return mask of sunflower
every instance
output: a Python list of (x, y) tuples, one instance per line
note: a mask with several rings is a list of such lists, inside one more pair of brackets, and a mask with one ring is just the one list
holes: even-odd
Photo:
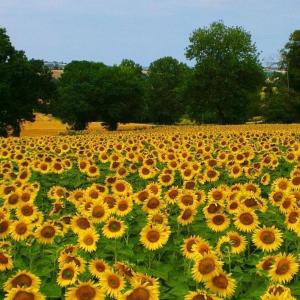
[(124, 195), (132, 193), (132, 187), (127, 181), (118, 179), (112, 185), (112, 192), (119, 195)]
[(160, 185), (157, 183), (151, 182), (153, 183), (148, 184), (146, 188), (147, 191), (150, 191), (148, 192), (154, 195), (159, 196), (161, 195), (161, 193), (162, 189)]
[(168, 223), (168, 215), (165, 213), (158, 211), (160, 212), (152, 213), (148, 214), (147, 221), (150, 224), (156, 224), (167, 225)]
[(25, 221), (14, 221), (11, 226), (10, 230), (11, 236), (14, 240), (19, 241), (25, 240), (32, 232), (32, 226)]
[(19, 287), (9, 290), (4, 300), (28, 300), (44, 300), (46, 299), (40, 292), (35, 289), (31, 288), (26, 288)]
[(159, 293), (157, 289), (155, 287), (147, 285), (148, 284), (136, 284), (134, 287), (129, 290), (124, 294), (120, 297), (120, 300), (159, 300)]
[(214, 276), (218, 274), (222, 269), (222, 262), (218, 260), (216, 256), (214, 254), (210, 253), (204, 253), (203, 255), (199, 255), (196, 260), (194, 266), (192, 270), (193, 277), (196, 282), (204, 282), (210, 279)]
[(273, 181), (272, 185), (272, 189), (274, 190), (289, 191), (290, 189), (290, 182), (287, 178), (281, 177)]
[(241, 231), (246, 232), (250, 232), (254, 230), (258, 225), (258, 218), (256, 214), (250, 209), (244, 209), (242, 210), (241, 210), (236, 214), (234, 223), (237, 228)]
[(181, 192), (178, 198), (178, 202), (177, 200), (178, 205), (181, 209), (190, 208), (190, 207), (193, 208), (197, 207), (198, 204), (196, 195), (195, 194), (192, 190), (188, 190), (184, 189), (186, 190), (181, 190)]
[(125, 197), (121, 197), (117, 199), (117, 203), (115, 209), (115, 214), (122, 217), (129, 214), (132, 211), (133, 207), (133, 203), (131, 198), (129, 197), (123, 198)]
[(110, 266), (103, 260), (99, 259), (94, 259), (89, 262), (89, 272), (94, 276), (99, 279), (101, 279), (102, 274), (106, 271), (110, 270)]
[(151, 168), (146, 166), (141, 166), (138, 171), (140, 178), (146, 180), (152, 178), (156, 175), (156, 171), (152, 166)]
[(286, 195), (282, 200), (282, 202), (280, 204), (279, 209), (282, 213), (286, 214), (290, 211), (297, 207), (297, 201), (294, 195)]
[(197, 210), (193, 207), (188, 207), (184, 209), (182, 209), (180, 214), (177, 218), (177, 222), (182, 225), (186, 225), (191, 224), (194, 220), (195, 216), (197, 212)]
[(274, 263), (275, 263), (275, 256), (265, 256), (260, 262), (256, 265), (256, 269), (259, 271), (263, 270), (265, 271), (269, 271)]
[(17, 218), (22, 219), (22, 220), (30, 222), (36, 218), (37, 209), (36, 206), (30, 203), (24, 203), (19, 205), (16, 211)]
[(214, 202), (222, 203), (225, 199), (228, 193), (221, 188), (219, 187), (218, 187), (211, 189), (208, 193), (207, 197), (208, 197), (209, 202), (216, 203)]
[(287, 193), (285, 191), (281, 191), (281, 190), (279, 191), (272, 191), (269, 197), (269, 199), (274, 206), (278, 206), (279, 207), (284, 197)]
[(67, 285), (72, 285), (76, 282), (78, 274), (78, 269), (75, 263), (73, 261), (72, 263), (68, 263), (63, 266), (60, 270), (58, 274), (57, 281), (58, 285), (62, 287), (69, 286)]
[(159, 288), (160, 288), (158, 279), (150, 276), (148, 275), (143, 274), (136, 272), (135, 271), (134, 275), (130, 281), (131, 285), (134, 286), (141, 284), (143, 285), (150, 286), (154, 287), (159, 293)]
[(286, 287), (282, 285), (273, 285), (269, 287), (267, 291), (261, 298), (261, 300), (282, 300), (280, 299), (289, 300), (296, 300), (296, 298), (292, 297), (290, 288)]
[(0, 238), (3, 239), (7, 237), (8, 236), (10, 232), (11, 222), (9, 219), (3, 218), (5, 219), (0, 219)]
[(157, 225), (146, 225), (142, 230), (140, 233), (140, 241), (144, 246), (146, 249), (151, 250), (156, 250), (160, 248), (167, 243), (170, 234), (170, 230), (169, 226)]
[[(110, 215), (110, 212), (108, 208), (108, 205), (101, 200), (98, 200), (89, 204), (88, 213), (89, 214), (91, 218), (90, 218), (93, 223), (96, 224), (100, 223), (105, 222)], [(78, 219), (76, 221), (80, 227), (80, 223), (82, 223), (81, 226), (82, 230), (83, 229), (86, 227), (83, 223), (86, 221)], [(89, 228), (88, 226), (87, 229)]]
[(132, 267), (127, 264), (124, 263), (124, 262), (116, 261), (113, 266), (116, 271), (122, 276), (125, 277), (128, 281), (132, 281), (131, 280), (135, 274), (135, 272)]
[(143, 206), (143, 210), (147, 213), (154, 213), (160, 211), (165, 205), (165, 203), (159, 197), (152, 195), (150, 195), (150, 197), (144, 201)]
[(285, 218), (285, 223), (288, 229), (290, 230), (294, 230), (298, 228), (300, 220), (300, 209), (296, 209), (289, 211)]
[(279, 249), (283, 242), (282, 235), (282, 234), (279, 229), (275, 228), (274, 226), (270, 227), (266, 227), (264, 226), (263, 228), (259, 228), (255, 230), (252, 236), (252, 240), (255, 246), (259, 249), (265, 252), (271, 252)]
[(294, 191), (300, 191), (300, 175), (296, 176), (294, 176), (291, 180), (291, 185)]
[[(3, 251), (0, 250), (0, 271), (2, 271), (9, 270), (13, 268), (13, 261), (11, 256)], [(5, 247), (1, 247), (2, 249)]]
[(238, 233), (233, 231), (229, 231), (226, 235), (221, 237), (218, 242), (217, 245), (217, 251), (222, 257), (222, 255), (226, 255), (228, 250), (233, 254), (239, 254), (245, 251), (246, 250), (247, 242), (246, 238)]
[(235, 164), (233, 165), (232, 165), (229, 172), (229, 176), (233, 178), (238, 178), (238, 177), (242, 176), (243, 172), (243, 170), (239, 164)]
[(74, 287), (68, 289), (66, 293), (65, 298), (67, 300), (104, 300), (105, 298), (103, 292), (99, 286), (91, 281), (86, 281), (88, 282), (81, 282), (77, 285)]
[(10, 290), (18, 287), (25, 288), (31, 288), (35, 290), (38, 290), (40, 286), (41, 280), (35, 275), (27, 271), (23, 270), (18, 272), (13, 276), (6, 281), (3, 287), (6, 292), (10, 291)]
[(100, 175), (100, 173), (98, 167), (95, 165), (92, 165), (88, 166), (85, 172), (87, 175), (88, 176), (93, 178), (95, 177), (99, 177)]
[(78, 269), (78, 272), (81, 273), (85, 271), (85, 262), (83, 258), (78, 255), (69, 254), (65, 253), (62, 253), (59, 257), (58, 259), (59, 263), (59, 267), (62, 269), (64, 265), (70, 263), (74, 263)]
[(48, 222), (42, 224), (35, 232), (36, 239), (41, 243), (44, 244), (52, 244), (56, 235), (58, 230), (56, 228), (52, 223)]
[(212, 168), (210, 168), (205, 171), (205, 180), (209, 182), (214, 182), (218, 180), (219, 179), (220, 173), (216, 170)]
[(78, 234), (92, 227), (91, 224), (91, 223), (88, 218), (79, 215), (72, 217), (72, 221), (71, 223), (73, 231)]
[(261, 180), (260, 179), (261, 184), (266, 186), (269, 185), (271, 178), (269, 173), (266, 173), (262, 175)]
[(170, 188), (165, 194), (165, 197), (168, 204), (175, 204), (177, 201), (178, 197), (180, 193), (180, 192), (179, 188), (175, 187)]
[(207, 218), (207, 226), (212, 230), (216, 232), (221, 232), (227, 229), (230, 225), (230, 219), (224, 214), (216, 214)]
[(166, 187), (170, 186), (174, 183), (175, 177), (172, 171), (172, 174), (161, 173), (158, 178), (160, 185)]
[(234, 293), (236, 285), (235, 280), (230, 277), (230, 275), (226, 274), (227, 273), (221, 271), (220, 273), (214, 276), (209, 280), (205, 282), (205, 287), (215, 293), (219, 296), (224, 298), (226, 297), (230, 298)]
[(189, 292), (186, 296), (185, 294), (184, 300), (221, 300), (218, 297), (205, 291), (197, 289), (196, 291), (189, 291)]
[(123, 236), (127, 227), (127, 225), (125, 225), (124, 221), (118, 219), (113, 217), (109, 218), (102, 229), (103, 234), (105, 237), (110, 239), (115, 238), (119, 238)]
[(99, 235), (94, 228), (90, 228), (84, 231), (79, 234), (79, 247), (88, 252), (92, 252), (96, 250), (97, 248), (97, 242), (99, 239)]
[(284, 283), (290, 282), (297, 273), (299, 269), (299, 264), (293, 254), (279, 254), (275, 257), (275, 261), (274, 263), (269, 271), (269, 275), (273, 282)]
[(193, 246), (201, 242), (205, 242), (203, 239), (198, 236), (192, 236), (184, 240), (182, 247), (181, 245), (181, 249), (183, 253), (183, 255), (187, 258), (192, 259), (194, 255), (194, 253)]
[(108, 270), (101, 274), (101, 283), (104, 290), (108, 295), (112, 297), (116, 297), (118, 300), (121, 295), (121, 291), (124, 289), (125, 285), (125, 282), (122, 276), (109, 270)]

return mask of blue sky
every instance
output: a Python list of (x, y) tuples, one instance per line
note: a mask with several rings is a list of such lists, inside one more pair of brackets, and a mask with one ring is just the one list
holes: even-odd
[(49, 60), (55, 60), (68, 62), (72, 60), (85, 60), (101, 61), (107, 64), (119, 63), (123, 58), (130, 58), (147, 67), (150, 62), (158, 58), (169, 55), (186, 62), (184, 54), (190, 33), (197, 28), (207, 26), (214, 21), (223, 20), (226, 25), (237, 25), (242, 26), (252, 34), (253, 40), (261, 54), (261, 58), (267, 61), (276, 59), (280, 50), (287, 41), (290, 33), (296, 29), (300, 29), (300, 0), (80, 0), (0, 0), (0, 26), (6, 28), (11, 39), (16, 48), (25, 50), (28, 57)]

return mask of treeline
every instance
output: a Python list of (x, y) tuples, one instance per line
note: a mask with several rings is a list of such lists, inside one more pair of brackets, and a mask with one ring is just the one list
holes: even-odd
[(73, 61), (66, 66), (60, 79), (53, 79), (51, 72), (41, 61), (27, 59), (24, 52), (16, 50), (12, 45), (4, 29), (0, 29), (0, 135), (7, 136), (10, 132), (15, 136), (19, 135), (22, 122), (26, 120), (34, 121), (34, 112), (38, 111), (51, 114), (66, 123), (74, 130), (81, 130), (86, 128), (89, 122), (101, 122), (110, 130), (116, 130), (118, 123), (138, 122), (160, 124), (174, 124), (185, 118), (200, 123), (236, 124), (245, 122), (255, 116), (262, 116), (266, 122), (300, 122), (300, 31), (295, 31), (282, 51), (281, 72), (267, 78), (259, 59), (259, 55), (249, 33), (240, 27), (228, 27), (222, 22), (216, 22), (207, 27), (197, 29), (191, 34), (189, 44), (186, 49), (186, 57), (195, 65), (191, 67), (171, 57), (165, 57), (152, 62), (147, 70), (131, 60), (123, 60), (119, 65), (109, 66), (102, 63), (83, 61)]

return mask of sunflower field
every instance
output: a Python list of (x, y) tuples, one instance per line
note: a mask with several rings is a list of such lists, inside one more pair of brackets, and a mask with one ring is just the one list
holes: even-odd
[(241, 126), (170, 126), (119, 132), (70, 136), (49, 136), (0, 139), (0, 300), (41, 300), (46, 299), (89, 300), (115, 299), (126, 300), (210, 300), (225, 299), (248, 300), (292, 300), (300, 297), (300, 125), (245, 125)]

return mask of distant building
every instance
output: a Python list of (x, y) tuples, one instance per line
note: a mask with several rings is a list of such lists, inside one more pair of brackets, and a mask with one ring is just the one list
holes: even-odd
[(265, 73), (267, 76), (268, 77), (272, 77), (275, 73), (286, 74), (287, 71), (282, 68), (279, 62), (270, 62), (269, 64), (268, 62), (264, 68)]
[(44, 62), (44, 63), (49, 69), (54, 70), (52, 69), (59, 70), (63, 70), (64, 68), (67, 64), (63, 62), (51, 61), (53, 62), (45, 61)]

